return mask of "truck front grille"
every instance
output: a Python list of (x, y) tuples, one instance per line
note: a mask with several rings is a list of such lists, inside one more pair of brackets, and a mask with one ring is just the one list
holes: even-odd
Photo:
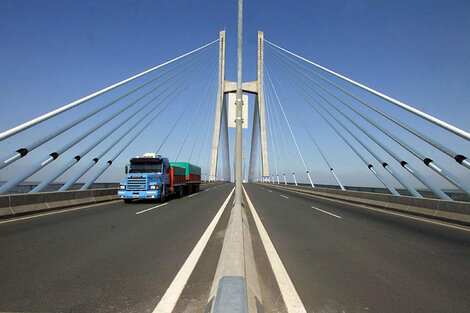
[(146, 181), (146, 179), (135, 179), (129, 178), (127, 182), (127, 190), (147, 190)]

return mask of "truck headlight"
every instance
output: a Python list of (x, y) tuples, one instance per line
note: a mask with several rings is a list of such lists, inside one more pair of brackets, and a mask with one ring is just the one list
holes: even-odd
[(125, 185), (121, 185), (120, 184), (119, 189), (124, 190), (126, 189), (126, 186)]
[(150, 185), (150, 189), (158, 189), (158, 185)]

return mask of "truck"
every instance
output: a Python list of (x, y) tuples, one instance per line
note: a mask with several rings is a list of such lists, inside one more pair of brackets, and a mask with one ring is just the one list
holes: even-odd
[(119, 184), (118, 191), (118, 198), (123, 199), (125, 203), (129, 203), (135, 199), (156, 199), (164, 203), (168, 196), (173, 195), (179, 198), (186, 194), (190, 194), (199, 191), (201, 180), (201, 167), (187, 162), (169, 162), (169, 159), (158, 154), (154, 153), (146, 153), (141, 157), (130, 158), (129, 164), (125, 166), (126, 177), (126, 181)]

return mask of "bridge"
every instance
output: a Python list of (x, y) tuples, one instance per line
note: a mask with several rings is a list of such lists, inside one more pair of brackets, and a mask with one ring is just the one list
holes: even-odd
[[(466, 131), (322, 65), (278, 43), (274, 34), (257, 33), (257, 80), (242, 82), (243, 5), (239, 0), (238, 23), (237, 82), (226, 80), (226, 31), (221, 31), (219, 37), (177, 57), (29, 120), (0, 133), (0, 257), (0, 311), (11, 312), (441, 312), (468, 312), (470, 283), (470, 162), (468, 158), (470, 134)], [(156, 152), (176, 161), (188, 161), (202, 166), (201, 191), (163, 202), (142, 200), (127, 204), (116, 197), (118, 182), (106, 182), (101, 178), (114, 168), (123, 173), (126, 159), (147, 152)], [(134, 142), (150, 142), (149, 151), (135, 151)], [(236, 128), (231, 137), (230, 127)]]

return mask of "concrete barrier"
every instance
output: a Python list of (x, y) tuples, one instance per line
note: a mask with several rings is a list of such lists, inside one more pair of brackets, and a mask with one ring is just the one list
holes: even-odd
[[(72, 190), (60, 192), (45, 192), (30, 194), (22, 194), (0, 195), (0, 218), (2, 218), (25, 214), (38, 212), (42, 211), (60, 209), (70, 207), (104, 202), (107, 201), (117, 200), (117, 188), (104, 188), (100, 189), (78, 190)], [(224, 182), (208, 182), (204, 183), (201, 183), (201, 186), (207, 186), (220, 184)]]
[(409, 196), (400, 196), (367, 192), (335, 190), (337, 189), (294, 187), (274, 184), (264, 185), (264, 186), (294, 191), (318, 197), (324, 200), (328, 200), (337, 202), (341, 201), (349, 204), (362, 205), (391, 210), (438, 219), (459, 224), (470, 225), (470, 203), (458, 201), (450, 201), (438, 199), (420, 198)]
[(59, 192), (47, 192), (31, 194), (20, 194), (4, 195), (0, 196), (0, 218), (42, 211), (59, 209), (81, 205), (93, 204), (113, 200), (117, 200), (117, 188), (108, 188), (104, 189), (78, 190)]
[(208, 303), (205, 310), (206, 313), (263, 313), (263, 308), (261, 300), (261, 294), (253, 251), (250, 230), (245, 210), (243, 205), (233, 205), (230, 217), (225, 234), (222, 249), (211, 289), (209, 295)]

